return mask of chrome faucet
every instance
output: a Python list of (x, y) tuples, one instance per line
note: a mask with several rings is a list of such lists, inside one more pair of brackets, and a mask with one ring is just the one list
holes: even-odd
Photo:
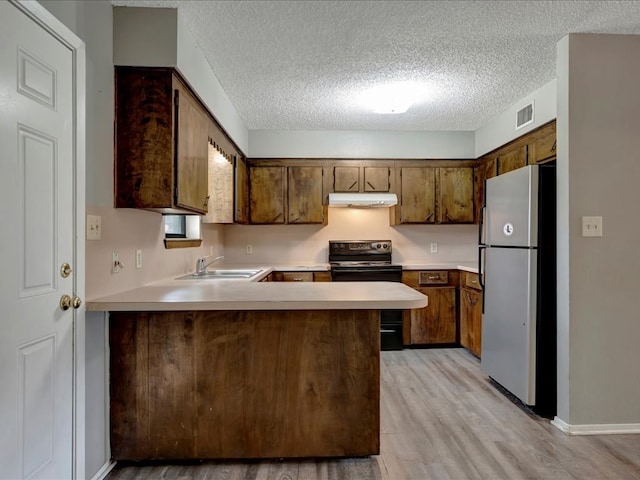
[(212, 256), (207, 256), (196, 259), (196, 275), (200, 275), (204, 274), (209, 266), (218, 261), (224, 259), (224, 256), (219, 256), (207, 263), (207, 259)]

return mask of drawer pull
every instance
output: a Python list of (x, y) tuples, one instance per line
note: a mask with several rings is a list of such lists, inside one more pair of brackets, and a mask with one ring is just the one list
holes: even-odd
[(436, 280), (440, 278), (438, 275), (429, 275), (428, 278), (430, 280)]

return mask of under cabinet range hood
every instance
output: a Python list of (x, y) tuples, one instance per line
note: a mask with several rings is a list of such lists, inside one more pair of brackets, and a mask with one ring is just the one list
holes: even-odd
[(398, 203), (396, 194), (392, 193), (329, 193), (329, 206), (336, 207), (354, 207), (358, 208), (381, 207), (388, 207), (396, 205)]

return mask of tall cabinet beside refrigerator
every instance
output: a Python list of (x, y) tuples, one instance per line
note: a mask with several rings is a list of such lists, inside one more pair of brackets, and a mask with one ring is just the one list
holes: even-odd
[(485, 199), (480, 226), (480, 274), (484, 296), (481, 367), (488, 376), (540, 415), (551, 419), (556, 413), (556, 188), (555, 161), (547, 164), (527, 166), (486, 180)]

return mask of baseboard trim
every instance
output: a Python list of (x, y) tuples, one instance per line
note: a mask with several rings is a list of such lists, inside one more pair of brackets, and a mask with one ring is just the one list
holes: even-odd
[(565, 422), (556, 416), (550, 423), (563, 432), (568, 435), (597, 435), (620, 434), (636, 434), (640, 433), (640, 424), (601, 424), (571, 425)]
[(116, 461), (111, 461), (106, 463), (92, 476), (90, 480), (103, 480), (115, 466), (116, 465)]

